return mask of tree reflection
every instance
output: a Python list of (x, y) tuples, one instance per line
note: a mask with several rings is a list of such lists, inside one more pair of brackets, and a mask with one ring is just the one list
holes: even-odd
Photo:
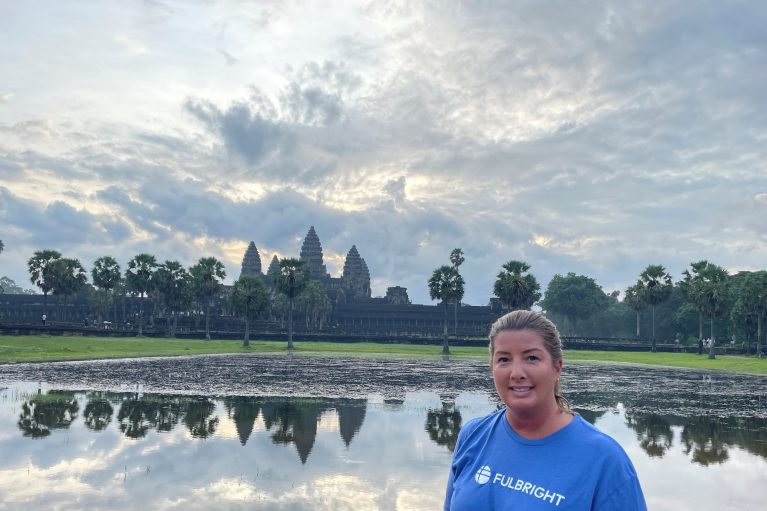
[(430, 439), (439, 445), (446, 446), (451, 452), (454, 451), (455, 446), (462, 424), (462, 418), (460, 412), (455, 407), (455, 403), (443, 401), (441, 409), (432, 409), (427, 412), (425, 428), (429, 435)]
[(145, 437), (150, 430), (154, 429), (159, 432), (170, 432), (179, 422), (185, 399), (177, 396), (149, 395), (130, 394), (123, 397), (117, 417), (120, 429), (128, 438), (137, 439)]
[(102, 393), (94, 393), (89, 396), (89, 400), (84, 409), (83, 416), (85, 426), (94, 431), (101, 431), (105, 429), (111, 421), (114, 412), (113, 408), (108, 399)]
[(49, 436), (52, 429), (67, 428), (77, 416), (79, 405), (72, 392), (58, 391), (51, 391), (46, 394), (39, 394), (30, 399), (23, 402), (22, 409), (17, 425), (21, 429), (23, 436), (34, 438), (43, 438)]
[(216, 405), (211, 399), (204, 397), (197, 397), (187, 402), (185, 415), (183, 421), (189, 430), (192, 436), (196, 438), (206, 438), (214, 434), (220, 419), (217, 416), (210, 418), (215, 410)]
[(149, 430), (153, 428), (156, 422), (156, 418), (157, 408), (156, 403), (140, 398), (138, 394), (134, 394), (129, 398), (123, 401), (118, 412), (117, 419), (120, 429), (128, 438), (135, 439), (144, 438)]
[(232, 397), (224, 399), (228, 417), (234, 421), (241, 445), (245, 446), (253, 430), (255, 422), (259, 414), (261, 407), (261, 403), (257, 398), (249, 397)]
[(640, 443), (640, 447), (651, 457), (663, 457), (671, 447), (673, 442), (673, 432), (669, 420), (656, 414), (628, 410), (625, 416), (627, 426), (634, 430)]
[(593, 425), (595, 424), (596, 420), (603, 416), (606, 412), (604, 410), (600, 411), (597, 411), (579, 408), (572, 410), (577, 414), (581, 416), (586, 421)]
[(718, 419), (704, 416), (702, 417), (694, 417), (686, 419), (681, 437), (685, 454), (692, 455), (692, 461), (704, 466), (723, 463), (729, 459), (728, 449), (726, 445), (727, 439), (726, 426)]
[(745, 449), (749, 452), (767, 459), (767, 419), (763, 418), (746, 417), (728, 420), (732, 423), (732, 428), (733, 444)]
[(151, 396), (156, 403), (155, 411), (156, 415), (155, 427), (157, 431), (162, 433), (169, 432), (179, 424), (180, 418), (184, 408), (185, 397), (181, 396)]

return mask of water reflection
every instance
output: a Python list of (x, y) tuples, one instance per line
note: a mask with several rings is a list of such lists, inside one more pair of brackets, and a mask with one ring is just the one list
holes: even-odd
[(218, 416), (214, 415), (216, 405), (210, 398), (202, 397), (196, 397), (186, 401), (186, 409), (183, 421), (193, 438), (206, 438), (214, 434), (219, 422)]
[(729, 458), (728, 450), (732, 448), (739, 448), (763, 458), (767, 458), (767, 419), (744, 417), (725, 418), (708, 416), (685, 417), (673, 416), (660, 416), (649, 413), (626, 411), (626, 425), (635, 431), (640, 447), (651, 457), (662, 457), (672, 448), (675, 436), (674, 430), (679, 431), (679, 441), (685, 454), (689, 456), (691, 462), (705, 466), (725, 463)]
[[(72, 378), (72, 364), (0, 368), (0, 426), (0, 509), (159, 509), (439, 509), (450, 459), (460, 428), (471, 419), (493, 411), (498, 406), (484, 361), (405, 362), (368, 360), (333, 360), (333, 369), (359, 379), (354, 382), (314, 386), (312, 390), (329, 396), (279, 395), (277, 389), (295, 390), (294, 382), (318, 377), (326, 364), (313, 359), (293, 359), (293, 380), (270, 381), (274, 359), (253, 357), (244, 361), (252, 380), (239, 376), (250, 388), (267, 389), (263, 395), (202, 392), (196, 381), (181, 381), (176, 388), (160, 391), (156, 384), (115, 379), (112, 364), (78, 365), (79, 377)], [(715, 375), (710, 383), (695, 372), (599, 366), (571, 367), (564, 385), (572, 405), (579, 414), (617, 439), (633, 459), (652, 509), (756, 509), (767, 497), (762, 475), (767, 471), (767, 378)], [(135, 374), (155, 374), (135, 361), (129, 366)], [(207, 359), (203, 369), (218, 375), (223, 370)], [(237, 372), (229, 359), (223, 359), (228, 374)], [(147, 363), (155, 372), (161, 368), (155, 360)], [(28, 381), (45, 381), (40, 388)], [(28, 380), (13, 379), (27, 373)]]
[(672, 446), (673, 438), (673, 434), (669, 420), (665, 417), (650, 413), (639, 412), (631, 410), (626, 412), (626, 425), (631, 428), (636, 432), (640, 447), (651, 457), (662, 457)]
[[(114, 413), (113, 404), (119, 404), (116, 420), (117, 427), (125, 437), (136, 440), (145, 438), (149, 432), (168, 433), (180, 424), (185, 426), (192, 438), (205, 439), (214, 435), (221, 420), (217, 413), (219, 402), (223, 405), (226, 417), (232, 421), (240, 444), (244, 447), (259, 423), (276, 445), (294, 445), (301, 463), (305, 464), (311, 454), (322, 418), (333, 412), (337, 418), (337, 430), (347, 448), (364, 424), (368, 403), (363, 399), (279, 398), (275, 397), (235, 396), (217, 400), (207, 397), (128, 393), (93, 392), (89, 393), (51, 390), (25, 397), (21, 402), (17, 425), (23, 436), (37, 439), (48, 437), (52, 430), (67, 428), (77, 419), (80, 408), (78, 396), (84, 394), (87, 401), (82, 416), (83, 423), (90, 431), (99, 432), (108, 428)], [(724, 463), (729, 459), (728, 450), (735, 447), (767, 459), (767, 418), (699, 416), (689, 417), (663, 415), (627, 408), (624, 413), (625, 425), (634, 432), (639, 447), (651, 458), (662, 458), (678, 443), (691, 462), (705, 466)], [(424, 430), (432, 442), (453, 452), (463, 421), (462, 415), (453, 398), (447, 398), (436, 408), (428, 408), (425, 413)], [(594, 425), (607, 412), (576, 408), (575, 412)], [(393, 413), (405, 407), (405, 400), (384, 399), (383, 408)]]
[[(193, 438), (205, 439), (214, 435), (220, 422), (217, 412), (219, 401), (209, 397), (130, 393), (93, 392), (83, 393), (50, 390), (46, 393), (39, 392), (23, 400), (18, 425), (25, 437), (42, 438), (50, 435), (50, 429), (67, 428), (78, 416), (78, 395), (87, 399), (83, 416), (84, 425), (91, 431), (98, 432), (105, 430), (112, 421), (114, 410), (113, 404), (119, 406), (116, 418), (117, 429), (127, 438), (137, 440), (147, 437), (149, 432), (168, 433), (182, 423)], [(283, 445), (294, 444), (302, 464), (306, 462), (312, 450), (322, 416), (334, 411), (338, 421), (338, 432), (347, 448), (364, 423), (367, 406), (366, 399), (335, 399), (232, 396), (221, 399), (227, 418), (233, 422), (240, 445), (245, 446), (259, 420), (265, 430), (270, 432), (273, 444)], [(460, 413), (453, 409), (450, 413), (458, 419), (447, 419), (452, 426), (449, 435), (457, 436), (460, 425)], [(439, 428), (444, 429), (444, 419), (439, 419)], [(403, 400), (396, 403), (396, 407), (403, 407)]]
[(84, 421), (86, 426), (93, 431), (100, 431), (106, 428), (111, 422), (114, 410), (107, 397), (101, 393), (94, 393), (90, 395), (88, 403), (85, 407), (84, 412)]
[(68, 428), (77, 417), (79, 409), (78, 403), (71, 392), (52, 391), (45, 394), (41, 392), (23, 402), (21, 406), (21, 412), (17, 424), (23, 435), (36, 439), (48, 437), (53, 429)]
[[(142, 395), (137, 393), (125, 394), (113, 394), (105, 393), (103, 397), (95, 398), (100, 401), (111, 397), (113, 401), (120, 404), (117, 419), (120, 431), (124, 433), (127, 438), (136, 439), (144, 438), (151, 429), (160, 432), (170, 432), (178, 423), (184, 407), (184, 400), (176, 396)], [(89, 404), (93, 403), (92, 399)]]
[(234, 422), (239, 440), (242, 446), (245, 446), (252, 433), (255, 423), (261, 409), (261, 402), (256, 399), (248, 397), (227, 397), (224, 401), (228, 417)]
[(442, 401), (442, 405), (440, 409), (432, 409), (428, 410), (426, 420), (425, 429), (429, 435), (429, 438), (438, 445), (446, 446), (453, 453), (462, 424), (462, 417), (460, 412), (455, 406), (455, 402), (450, 402)]

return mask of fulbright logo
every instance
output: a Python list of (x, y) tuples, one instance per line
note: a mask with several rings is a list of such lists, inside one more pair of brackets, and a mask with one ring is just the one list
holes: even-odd
[(491, 474), (491, 469), (489, 466), (485, 465), (478, 470), (475, 475), (475, 480), (478, 484), (483, 485), (489, 482)]

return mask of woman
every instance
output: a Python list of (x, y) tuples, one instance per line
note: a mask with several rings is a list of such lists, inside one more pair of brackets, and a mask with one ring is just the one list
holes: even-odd
[(444, 509), (448, 511), (481, 510), (566, 510), (624, 511), (647, 510), (634, 467), (619, 444), (571, 411), (560, 390), (560, 379), (563, 363), (560, 336), (554, 324), (541, 314), (523, 309), (505, 314), (493, 324), (489, 335), (490, 363), (496, 390), (505, 405), (504, 409), (466, 424), (460, 432), (451, 466)]

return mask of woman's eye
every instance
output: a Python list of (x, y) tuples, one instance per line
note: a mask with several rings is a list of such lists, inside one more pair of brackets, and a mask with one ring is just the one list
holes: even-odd
[(497, 363), (503, 363), (508, 362), (509, 359), (506, 357), (500, 357), (497, 359)]
[(529, 355), (527, 358), (528, 361), (538, 361), (539, 359), (539, 357), (534, 355)]

